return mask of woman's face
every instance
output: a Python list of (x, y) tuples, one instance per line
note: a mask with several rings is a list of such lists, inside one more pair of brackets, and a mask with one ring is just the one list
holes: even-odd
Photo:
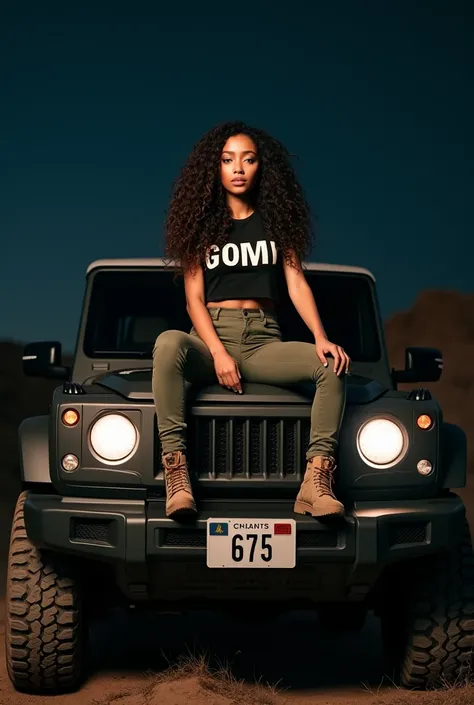
[(256, 145), (251, 138), (243, 134), (230, 137), (224, 145), (221, 155), (221, 178), (223, 186), (229, 194), (239, 196), (249, 193), (255, 184), (259, 165)]

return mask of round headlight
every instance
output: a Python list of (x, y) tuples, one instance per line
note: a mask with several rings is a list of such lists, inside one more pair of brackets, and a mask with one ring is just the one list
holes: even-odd
[(358, 449), (362, 458), (366, 463), (375, 467), (386, 467), (394, 464), (399, 461), (406, 447), (405, 436), (399, 425), (393, 421), (383, 418), (379, 418), (368, 421), (361, 427), (358, 437)]
[(124, 460), (130, 456), (136, 448), (138, 437), (137, 431), (133, 423), (123, 415), (110, 413), (103, 416), (96, 421), (92, 426), (90, 432), (90, 442), (92, 449), (99, 458), (111, 462), (119, 462)]

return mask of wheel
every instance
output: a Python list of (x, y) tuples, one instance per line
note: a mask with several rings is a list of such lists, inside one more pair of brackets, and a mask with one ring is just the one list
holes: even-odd
[(331, 604), (327, 605), (321, 605), (318, 611), (319, 622), (321, 627), (324, 631), (329, 633), (334, 632), (342, 633), (346, 632), (351, 633), (355, 633), (360, 632), (363, 628), (366, 620), (367, 610), (365, 606), (359, 604), (341, 603)]
[(412, 565), (399, 567), (396, 575), (391, 577), (380, 613), (383, 641), (389, 669), (399, 684), (409, 689), (428, 689), (461, 679), (471, 671), (474, 642), (474, 557), (469, 527), (466, 520), (461, 540), (449, 554), (417, 561)]
[(24, 492), (18, 497), (13, 519), (8, 560), (5, 639), (7, 668), (10, 679), (17, 690), (30, 693), (57, 693), (75, 690), (81, 683), (84, 671), (86, 630), (79, 585), (66, 561), (62, 557), (49, 555), (35, 548), (27, 536), (24, 520), (24, 505), (28, 492)]

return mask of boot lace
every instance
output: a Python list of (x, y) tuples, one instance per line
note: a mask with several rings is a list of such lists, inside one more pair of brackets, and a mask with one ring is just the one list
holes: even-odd
[(181, 466), (166, 469), (166, 483), (169, 489), (169, 492), (171, 496), (182, 490), (189, 491), (190, 486), (186, 465), (179, 465)]
[(318, 468), (314, 470), (313, 479), (315, 487), (320, 496), (326, 495), (331, 497), (335, 499), (332, 487), (333, 481), (332, 473)]

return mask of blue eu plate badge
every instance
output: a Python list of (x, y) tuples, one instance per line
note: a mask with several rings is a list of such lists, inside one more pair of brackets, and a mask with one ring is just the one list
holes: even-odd
[(211, 536), (228, 536), (229, 527), (227, 523), (221, 523), (216, 522), (214, 523), (210, 523), (209, 532)]

